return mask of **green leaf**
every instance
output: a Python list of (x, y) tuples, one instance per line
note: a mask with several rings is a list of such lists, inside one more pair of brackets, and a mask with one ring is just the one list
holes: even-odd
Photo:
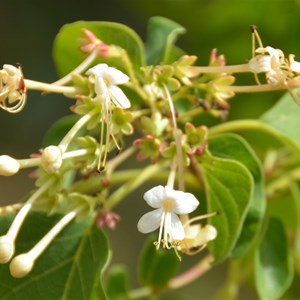
[(45, 147), (51, 145), (58, 145), (63, 138), (76, 122), (78, 120), (78, 116), (76, 115), (71, 115), (63, 117), (54, 123), (46, 133), (44, 137), (42, 145)]
[(222, 261), (229, 255), (236, 243), (241, 232), (249, 204), (252, 198), (253, 184), (253, 180), (250, 173), (240, 162), (232, 160), (219, 158), (211, 156), (207, 156), (203, 158), (201, 166), (205, 187), (206, 197), (207, 195), (208, 207), (210, 212), (219, 212), (219, 215), (210, 219), (210, 224), (216, 227), (218, 234), (217, 238), (209, 244), (209, 248), (215, 258), (215, 263)]
[(151, 65), (162, 63), (170, 63), (174, 61), (173, 59), (181, 55), (182, 53), (177, 47), (173, 47), (179, 35), (183, 34), (187, 31), (182, 26), (168, 19), (161, 17), (153, 17), (149, 20), (148, 27), (148, 35), (146, 45), (145, 43), (146, 51), (147, 63)]
[(300, 137), (299, 133), (300, 123), (300, 107), (296, 104), (292, 98), (289, 93), (286, 93), (274, 106), (261, 117), (261, 121), (271, 126), (283, 140), (287, 141), (288, 143), (297, 148), (298, 152), (300, 147)]
[(108, 277), (108, 279), (106, 287), (106, 292), (110, 300), (124, 300), (129, 299), (129, 295), (128, 294), (129, 288), (128, 284), (129, 280), (129, 276), (127, 268), (123, 266), (114, 266), (110, 271)]
[(142, 283), (146, 285), (150, 286), (154, 288), (160, 288), (165, 287), (169, 280), (176, 274), (179, 264), (179, 260), (174, 251), (170, 250), (161, 249), (157, 250), (153, 243), (154, 243), (155, 239), (151, 236), (147, 241), (142, 251), (139, 267), (139, 276)]
[(250, 172), (254, 180), (254, 190), (247, 214), (244, 222), (242, 231), (232, 253), (232, 257), (239, 257), (245, 254), (251, 246), (258, 232), (265, 213), (266, 203), (264, 187), (264, 183), (261, 165), (255, 153), (246, 141), (238, 135), (230, 134), (224, 134), (224, 135), (212, 138), (209, 141), (209, 148), (213, 155), (223, 158), (236, 160), (243, 164)]
[[(81, 44), (80, 39), (84, 37), (81, 29), (87, 29), (91, 31), (103, 42), (109, 45), (116, 45), (126, 50), (136, 72), (140, 72), (140, 67), (144, 65), (144, 57), (143, 59), (144, 48), (143, 44), (139, 36), (130, 28), (124, 25), (112, 22), (95, 22), (79, 21), (74, 23), (68, 24), (62, 27), (55, 39), (53, 53), (56, 66), (59, 74), (62, 76), (67, 74), (77, 67), (84, 59), (87, 56), (81, 52), (80, 49)], [(120, 61), (116, 63), (117, 59), (113, 58), (114, 66), (124, 70), (124, 62)], [(113, 61), (104, 58), (100, 59), (97, 59), (97, 63), (104, 62), (109, 64)]]
[(283, 226), (281, 222), (274, 218), (270, 218), (264, 238), (260, 246), (257, 250), (255, 258), (255, 275), (256, 287), (260, 297), (263, 300), (272, 300), (279, 299), (288, 288), (292, 282), (293, 278), (293, 268), (291, 254), (289, 250), (287, 237)]
[[(16, 280), (9, 273), (8, 264), (0, 266), (0, 296), (1, 300), (18, 300), (29, 299), (33, 300), (48, 299), (91, 299), (94, 285), (99, 284), (97, 299), (103, 300), (106, 299), (101, 283), (101, 274), (107, 262), (109, 254), (108, 242), (103, 233), (99, 230), (89, 221), (81, 223), (77, 223), (73, 222), (67, 226), (51, 244), (37, 261), (31, 273), (24, 278)], [(49, 217), (44, 214), (38, 213), (31, 213), (26, 220), (17, 239), (16, 248), (17, 253), (28, 252), (50, 229), (60, 218), (57, 216)], [(13, 219), (14, 215), (9, 215), (0, 219), (0, 226), (1, 234), (5, 234)]]

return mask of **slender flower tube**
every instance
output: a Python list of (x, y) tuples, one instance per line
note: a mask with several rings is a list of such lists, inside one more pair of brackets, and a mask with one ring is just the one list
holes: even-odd
[(159, 228), (160, 228), (158, 240), (156, 244), (156, 248), (159, 249), (161, 242), (164, 248), (175, 248), (184, 238), (184, 228), (178, 216), (179, 215), (185, 215), (192, 212), (197, 208), (199, 201), (192, 194), (179, 191), (177, 191), (167, 186), (164, 187), (160, 185), (151, 189), (144, 194), (144, 200), (152, 207), (156, 210), (147, 213), (141, 217), (137, 225), (139, 231), (143, 233), (149, 233)]

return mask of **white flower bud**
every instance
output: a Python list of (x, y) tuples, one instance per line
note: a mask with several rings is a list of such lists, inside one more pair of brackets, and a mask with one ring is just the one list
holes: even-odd
[(21, 254), (15, 257), (10, 264), (10, 267), (9, 265), (11, 275), (16, 278), (21, 278), (27, 275), (32, 269), (34, 265), (34, 261), (31, 255), (27, 253), (23, 254)]
[(14, 240), (9, 236), (5, 235), (0, 237), (0, 263), (3, 264), (7, 263), (12, 257), (14, 253), (15, 248), (14, 245)]
[(259, 73), (268, 72), (272, 71), (271, 62), (271, 56), (267, 55), (257, 55), (250, 60), (248, 64), (250, 71), (254, 73)]
[(0, 175), (5, 176), (11, 176), (15, 174), (19, 171), (20, 167), (20, 165), (18, 161), (11, 157), (6, 155), (1, 155), (0, 158)]
[(41, 164), (45, 171), (49, 173), (55, 173), (61, 167), (62, 163), (62, 152), (59, 146), (48, 146), (43, 150), (41, 158)]

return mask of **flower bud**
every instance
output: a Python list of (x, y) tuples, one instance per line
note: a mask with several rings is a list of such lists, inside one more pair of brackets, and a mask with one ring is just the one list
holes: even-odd
[(31, 255), (27, 253), (23, 254), (21, 254), (15, 257), (10, 264), (10, 267), (9, 265), (11, 275), (15, 278), (21, 278), (27, 275), (32, 269), (34, 265), (34, 261)]
[(20, 165), (18, 161), (11, 157), (6, 155), (1, 155), (0, 158), (0, 175), (5, 176), (11, 176), (15, 174), (19, 171), (20, 167)]
[(0, 263), (3, 264), (7, 263), (10, 260), (14, 253), (14, 242), (12, 238), (9, 236), (5, 235), (0, 237)]
[(49, 146), (44, 149), (41, 156), (41, 164), (45, 171), (49, 173), (55, 173), (61, 167), (62, 163), (62, 153), (61, 149), (57, 146), (52, 146)]
[(252, 73), (258, 73), (269, 72), (272, 70), (271, 65), (271, 56), (267, 55), (257, 55), (250, 60), (248, 64), (249, 68)]

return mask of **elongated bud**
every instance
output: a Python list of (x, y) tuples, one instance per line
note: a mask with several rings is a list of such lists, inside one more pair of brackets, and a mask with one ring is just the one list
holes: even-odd
[(14, 242), (12, 238), (9, 236), (5, 235), (0, 237), (0, 263), (3, 264), (7, 263), (12, 257), (14, 253), (15, 248), (14, 246)]
[(11, 275), (16, 278), (21, 278), (27, 275), (32, 269), (34, 265), (34, 261), (31, 255), (27, 253), (23, 254), (21, 254), (15, 257), (10, 264), (10, 267), (9, 265)]
[(15, 159), (9, 156), (5, 155), (1, 155), (0, 158), (0, 175), (5, 176), (11, 176), (15, 174), (19, 171), (20, 167), (20, 166), (19, 162)]
[(62, 163), (62, 152), (60, 148), (56, 146), (48, 146), (43, 150), (41, 158), (41, 162), (42, 166), (46, 172), (51, 173), (55, 173), (61, 167)]

